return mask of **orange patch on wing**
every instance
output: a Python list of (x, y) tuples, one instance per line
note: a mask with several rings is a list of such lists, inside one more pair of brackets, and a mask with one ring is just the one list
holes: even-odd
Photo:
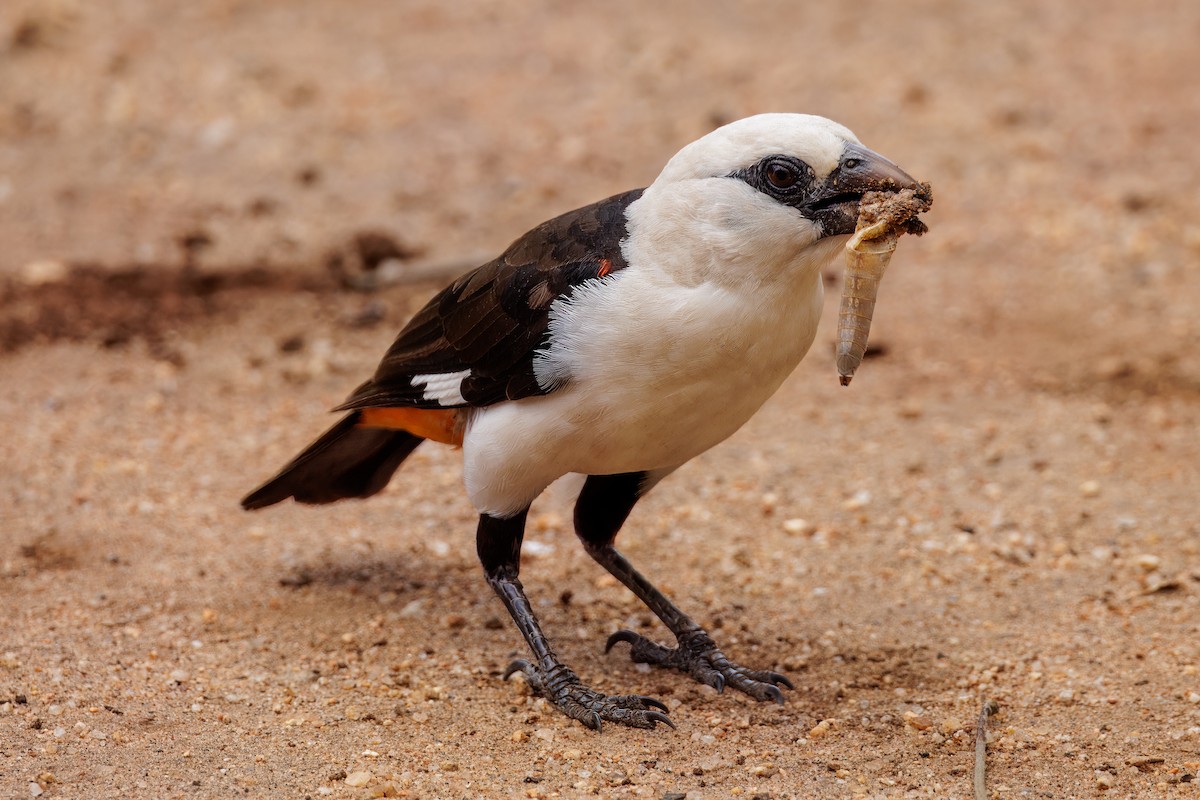
[(373, 428), (400, 429), (430, 440), (460, 447), (463, 440), (463, 426), (458, 409), (428, 409), (401, 407), (388, 407), (384, 408), (363, 408), (358, 426)]
[(598, 272), (598, 277), (605, 277), (612, 270), (612, 262), (608, 259), (601, 259), (601, 266)]

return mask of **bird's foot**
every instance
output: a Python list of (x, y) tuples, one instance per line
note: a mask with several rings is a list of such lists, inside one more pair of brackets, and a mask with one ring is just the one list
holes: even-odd
[(602, 720), (637, 728), (652, 729), (660, 722), (674, 729), (675, 725), (664, 712), (668, 710), (664, 704), (654, 698), (638, 695), (604, 695), (586, 687), (571, 669), (560, 663), (547, 670), (520, 658), (510, 664), (504, 674), (504, 680), (517, 672), (521, 672), (532, 691), (548, 700), (567, 716), (598, 732), (602, 729)]
[(722, 692), (726, 686), (730, 686), (760, 701), (773, 701), (783, 705), (784, 697), (778, 686), (794, 689), (793, 683), (785, 676), (771, 671), (746, 669), (728, 660), (705, 631), (697, 628), (678, 637), (678, 646), (674, 648), (665, 647), (629, 630), (621, 630), (611, 635), (606, 643), (606, 653), (618, 642), (629, 642), (631, 646), (630, 657), (635, 662), (676, 669), (689, 675), (695, 680)]

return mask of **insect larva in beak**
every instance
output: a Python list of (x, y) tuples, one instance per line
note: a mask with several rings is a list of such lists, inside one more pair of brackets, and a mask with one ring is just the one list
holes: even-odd
[(879, 285), (897, 245), (898, 235), (890, 230), (887, 222), (881, 221), (867, 228), (858, 230), (847, 244), (843, 288), (839, 310), (836, 360), (841, 386), (849, 384), (865, 353)]
[(848, 385), (863, 359), (866, 348), (880, 282), (895, 250), (900, 235), (909, 232), (920, 235), (926, 228), (917, 218), (917, 214), (927, 210), (931, 203), (931, 194), (926, 183), (919, 194), (910, 189), (888, 195), (874, 194), (865, 196), (861, 204), (858, 228), (846, 245), (844, 280), (839, 311), (836, 361), (841, 385)]

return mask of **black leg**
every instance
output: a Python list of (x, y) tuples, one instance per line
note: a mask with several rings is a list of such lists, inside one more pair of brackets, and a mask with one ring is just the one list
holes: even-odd
[(785, 702), (778, 685), (795, 688), (785, 676), (771, 671), (745, 669), (727, 659), (706, 631), (685, 614), (633, 567), (613, 546), (617, 533), (640, 496), (645, 473), (628, 473), (619, 475), (589, 476), (576, 504), (574, 518), (576, 531), (588, 553), (650, 608), (677, 638), (677, 648), (667, 648), (631, 631), (617, 631), (606, 642), (606, 651), (619, 641), (631, 643), (631, 657), (634, 661), (677, 669), (720, 691), (729, 685), (761, 701)]
[(517, 660), (508, 666), (504, 678), (518, 671), (522, 672), (533, 691), (545, 697), (567, 715), (598, 731), (605, 720), (640, 728), (653, 728), (659, 722), (675, 727), (665, 713), (667, 707), (655, 699), (637, 695), (607, 696), (585, 687), (576, 674), (557, 658), (538, 622), (518, 577), (520, 550), (527, 512), (527, 508), (515, 516), (507, 519), (481, 515), (477, 532), (477, 551), (489, 583), (502, 600), (532, 651), (535, 661)]

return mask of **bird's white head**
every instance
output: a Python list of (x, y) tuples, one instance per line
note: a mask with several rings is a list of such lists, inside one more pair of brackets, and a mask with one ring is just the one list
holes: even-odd
[(815, 275), (838, 251), (855, 226), (859, 202), (865, 192), (915, 187), (917, 182), (889, 160), (864, 147), (849, 129), (823, 117), (801, 114), (775, 113), (753, 116), (723, 126), (681, 149), (630, 211), (630, 248), (669, 270), (675, 280), (760, 286)]

